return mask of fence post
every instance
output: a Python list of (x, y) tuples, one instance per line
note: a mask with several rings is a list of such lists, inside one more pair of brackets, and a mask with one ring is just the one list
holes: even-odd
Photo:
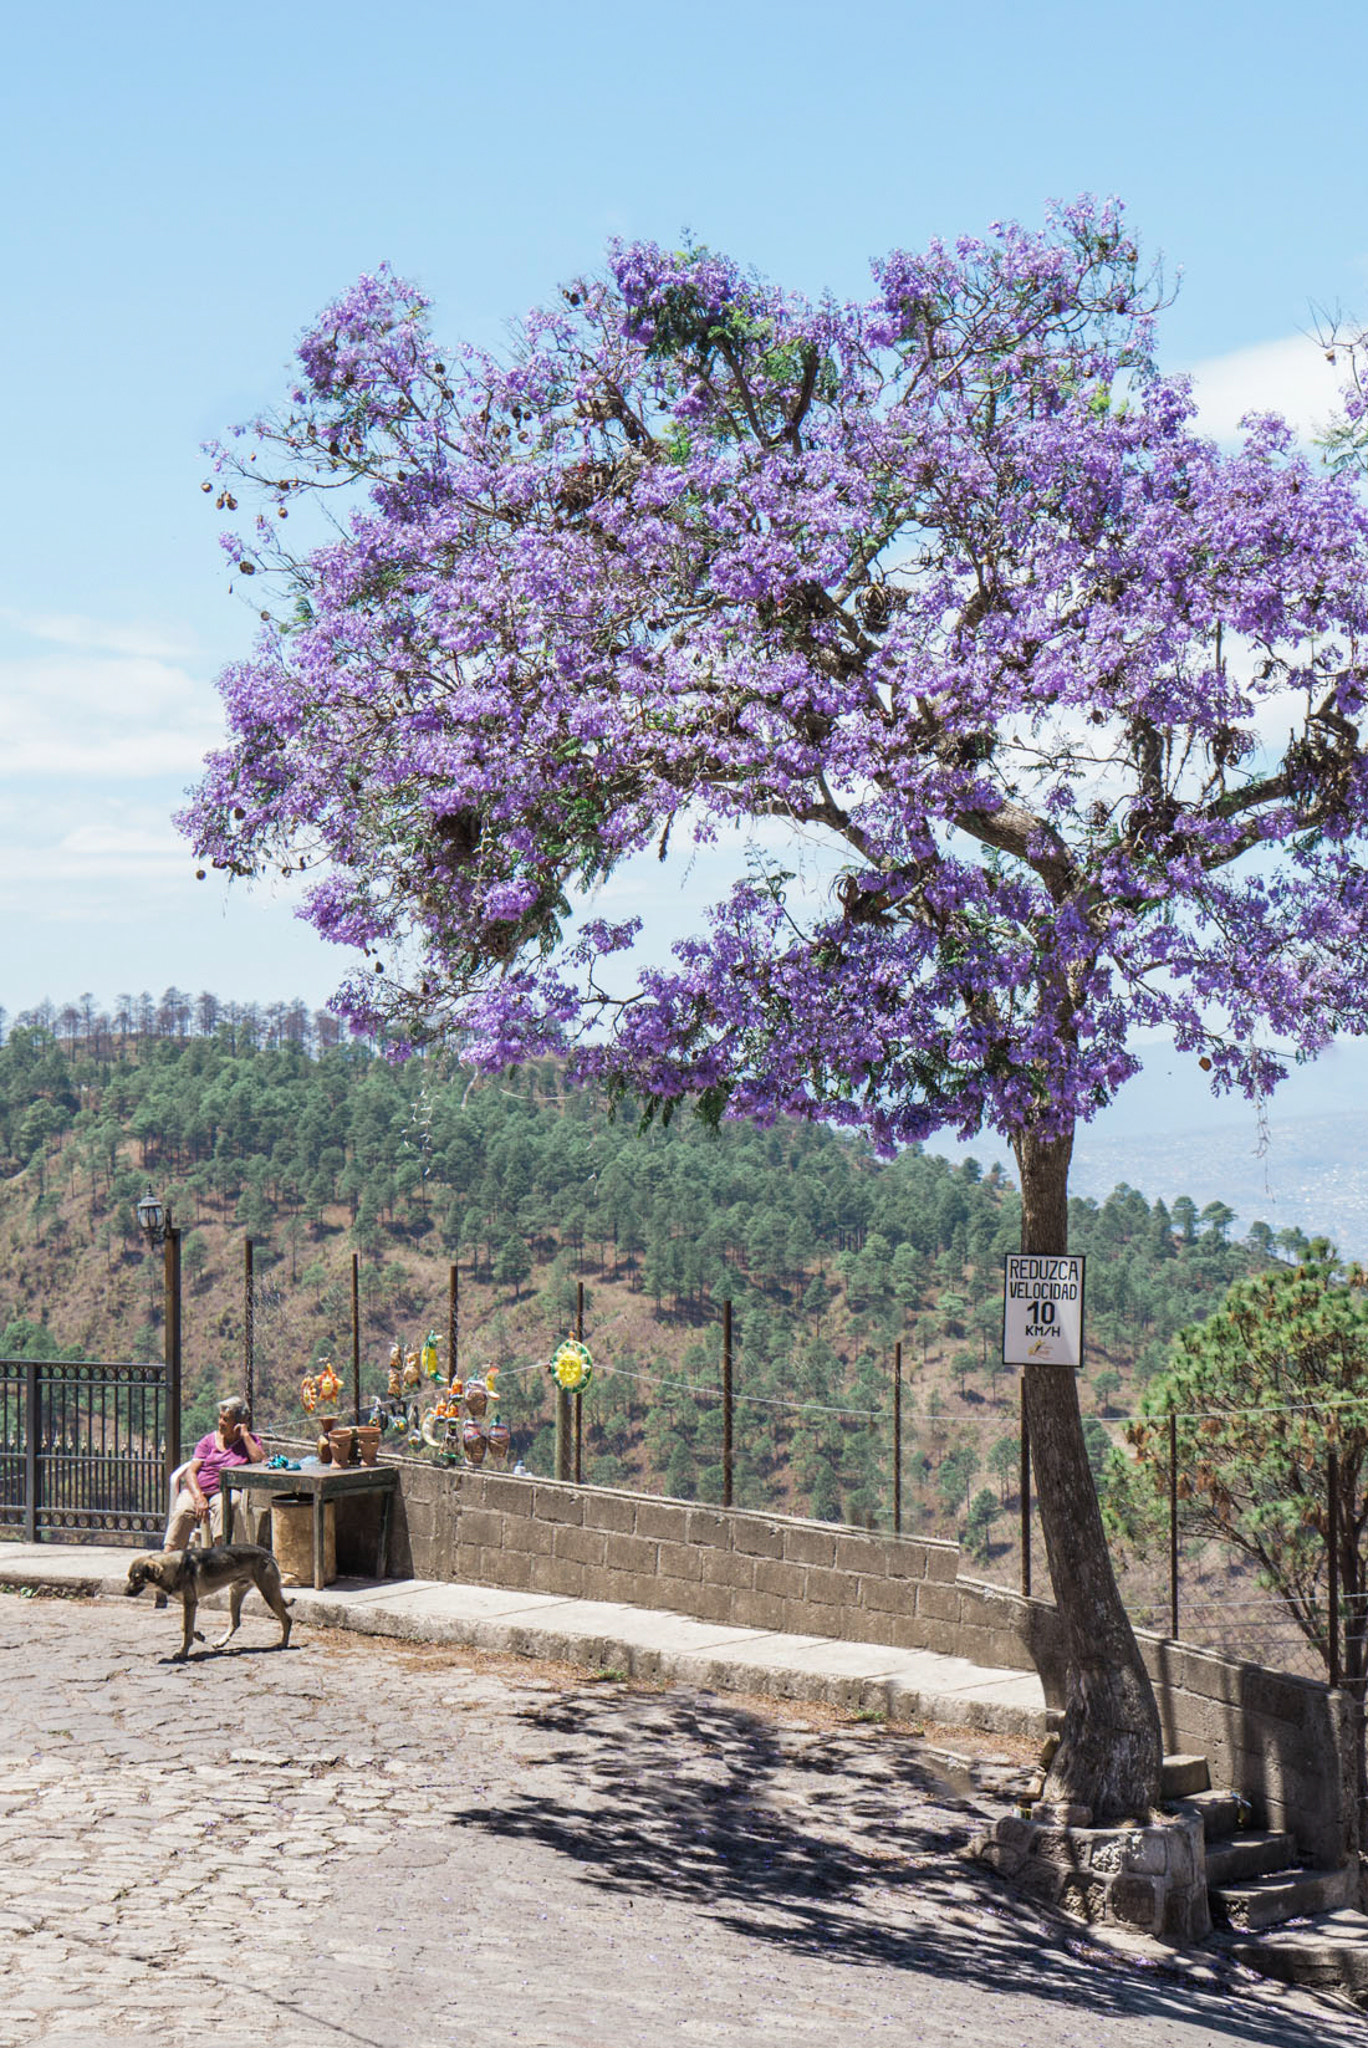
[(733, 1351), (732, 1302), (728, 1297), (723, 1304), (722, 1413), (723, 1430), (722, 1451), (723, 1477), (723, 1506), (730, 1508), (733, 1503), (733, 1411), (732, 1378)]
[[(577, 1485), (581, 1483), (582, 1471), (582, 1389), (576, 1388), (574, 1395), (574, 1480)], [(577, 1284), (576, 1337), (582, 1344), (584, 1335), (584, 1286), (581, 1279)]]
[(39, 1367), (36, 1361), (27, 1361), (25, 1365), (25, 1482), (24, 1539), (31, 1544), (37, 1541), (37, 1502), (39, 1472), (38, 1450), (42, 1420), (39, 1403)]
[(1331, 1690), (1339, 1690), (1341, 1681), (1339, 1630), (1339, 1476), (1337, 1451), (1331, 1447), (1328, 1453), (1328, 1581), (1329, 1685)]
[[(569, 1483), (576, 1475), (576, 1417), (571, 1394), (557, 1385), (555, 1395), (555, 1452), (557, 1480)], [(577, 1309), (576, 1326), (577, 1336), (582, 1331), (583, 1313), (583, 1282), (577, 1283)]]
[(244, 1394), (254, 1418), (254, 1260), (253, 1243), (249, 1235), (244, 1242)]
[(358, 1426), (361, 1422), (360, 1321), (359, 1298), (359, 1251), (353, 1250), (351, 1264), (351, 1317), (354, 1420)]
[(895, 1533), (900, 1534), (902, 1526), (902, 1343), (899, 1339), (895, 1344), (893, 1402), (893, 1525)]
[(1031, 1479), (1029, 1430), (1025, 1398), (1026, 1384), (1024, 1373), (1020, 1381), (1019, 1397), (1020, 1411), (1020, 1477), (1019, 1481), (1021, 1560), (1021, 1590), (1024, 1597), (1031, 1597), (1031, 1520), (1030, 1501)]
[(1168, 1419), (1169, 1449), (1169, 1566), (1170, 1588), (1170, 1639), (1177, 1641), (1179, 1633), (1179, 1580), (1177, 1448), (1176, 1415), (1171, 1412)]
[(570, 1394), (557, 1386), (555, 1393), (555, 1475), (558, 1481), (570, 1482), (573, 1474), (573, 1419)]
[[(182, 1326), (182, 1300), (181, 1231), (173, 1225), (168, 1210), (164, 1246), (166, 1399), (166, 1480), (181, 1462)], [(249, 1381), (247, 1399), (251, 1411), (251, 1386)]]
[(453, 1380), (459, 1376), (458, 1353), (459, 1331), (459, 1275), (457, 1263), (453, 1262), (449, 1270), (448, 1330), (448, 1379)]

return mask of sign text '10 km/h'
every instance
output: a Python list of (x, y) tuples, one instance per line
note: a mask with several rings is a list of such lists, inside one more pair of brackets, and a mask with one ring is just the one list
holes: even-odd
[(1017, 1254), (1004, 1257), (1004, 1288), (1003, 1360), (1006, 1365), (1024, 1366), (1039, 1364), (1080, 1366), (1082, 1361), (1082, 1323), (1085, 1261), (1082, 1255), (1045, 1256)]

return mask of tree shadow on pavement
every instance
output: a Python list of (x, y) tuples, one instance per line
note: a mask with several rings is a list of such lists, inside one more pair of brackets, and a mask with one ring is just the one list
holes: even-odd
[(925, 1974), (1105, 2015), (1164, 2018), (1218, 2040), (1313, 2048), (1326, 2041), (1332, 2006), (1318, 2019), (1207, 1991), (1182, 1974), (1110, 1957), (1089, 1943), (1087, 1929), (1028, 1903), (960, 1854), (978, 1818), (1004, 1809), (938, 1772), (911, 1741), (874, 1740), (840, 1728), (825, 1736), (775, 1725), (713, 1695), (579, 1692), (527, 1711), (523, 1718), (540, 1730), (568, 1738), (522, 1766), (531, 1780), (502, 1804), (489, 1800), (453, 1816), (453, 1824), (540, 1844), (577, 1863), (584, 1881), (636, 1900), (645, 1895), (687, 1903), (742, 1936), (796, 1954)]

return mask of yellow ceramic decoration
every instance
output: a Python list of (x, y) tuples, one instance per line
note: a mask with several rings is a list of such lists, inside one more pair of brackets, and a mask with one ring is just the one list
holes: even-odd
[(555, 1383), (563, 1392), (580, 1392), (589, 1384), (593, 1371), (592, 1357), (587, 1347), (579, 1340), (571, 1338), (562, 1342), (550, 1361), (549, 1372)]
[(423, 1342), (421, 1353), (421, 1362), (423, 1370), (429, 1378), (435, 1380), (440, 1377), (440, 1364), (438, 1350), (440, 1340), (436, 1330), (430, 1330)]
[(411, 1389), (421, 1385), (422, 1374), (418, 1350), (410, 1350), (405, 1357), (403, 1376), (403, 1384), (405, 1388)]
[(319, 1391), (318, 1383), (313, 1376), (307, 1376), (300, 1384), (300, 1398), (306, 1413), (312, 1414), (318, 1405)]

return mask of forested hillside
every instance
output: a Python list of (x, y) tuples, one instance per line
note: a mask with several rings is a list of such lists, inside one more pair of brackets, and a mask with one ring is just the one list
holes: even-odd
[[(242, 1376), (243, 1237), (256, 1242), (258, 1411), (267, 1424), (298, 1423), (297, 1379), (323, 1352), (349, 1356), (350, 1253), (361, 1252), (365, 1387), (378, 1391), (391, 1338), (445, 1325), (449, 1266), (459, 1267), (462, 1365), (500, 1364), (517, 1448), (532, 1470), (550, 1469), (549, 1394), (537, 1364), (572, 1321), (577, 1279), (587, 1283), (587, 1333), (601, 1368), (586, 1399), (586, 1476), (709, 1499), (720, 1494), (720, 1413), (715, 1399), (721, 1300), (733, 1299), (737, 1336), (737, 1499), (857, 1521), (889, 1519), (891, 1496), (891, 1359), (898, 1338), (905, 1353), (905, 1525), (966, 1533), (983, 1554), (1009, 1539), (1016, 1470), (1015, 1381), (999, 1364), (1001, 1254), (1018, 1243), (1018, 1197), (1001, 1175), (913, 1150), (883, 1164), (860, 1141), (822, 1126), (728, 1124), (713, 1133), (688, 1116), (646, 1126), (540, 1063), (490, 1082), (422, 1060), (393, 1065), (295, 1004), (267, 1012), (169, 993), (101, 1016), (89, 1002), (18, 1019), (0, 1049), (0, 1295), (6, 1353), (32, 1348), (114, 1358), (160, 1353), (161, 1274), (139, 1237), (133, 1207), (149, 1182), (171, 1203), (185, 1234), (187, 1384), (193, 1424)], [(1072, 1247), (1089, 1255), (1086, 1409), (1100, 1460), (1108, 1416), (1123, 1413), (1178, 1327), (1210, 1311), (1234, 1277), (1305, 1241), (1257, 1225), (1237, 1244), (1223, 1204), (1162, 1203), (1122, 1186), (1104, 1203), (1074, 1203)]]

